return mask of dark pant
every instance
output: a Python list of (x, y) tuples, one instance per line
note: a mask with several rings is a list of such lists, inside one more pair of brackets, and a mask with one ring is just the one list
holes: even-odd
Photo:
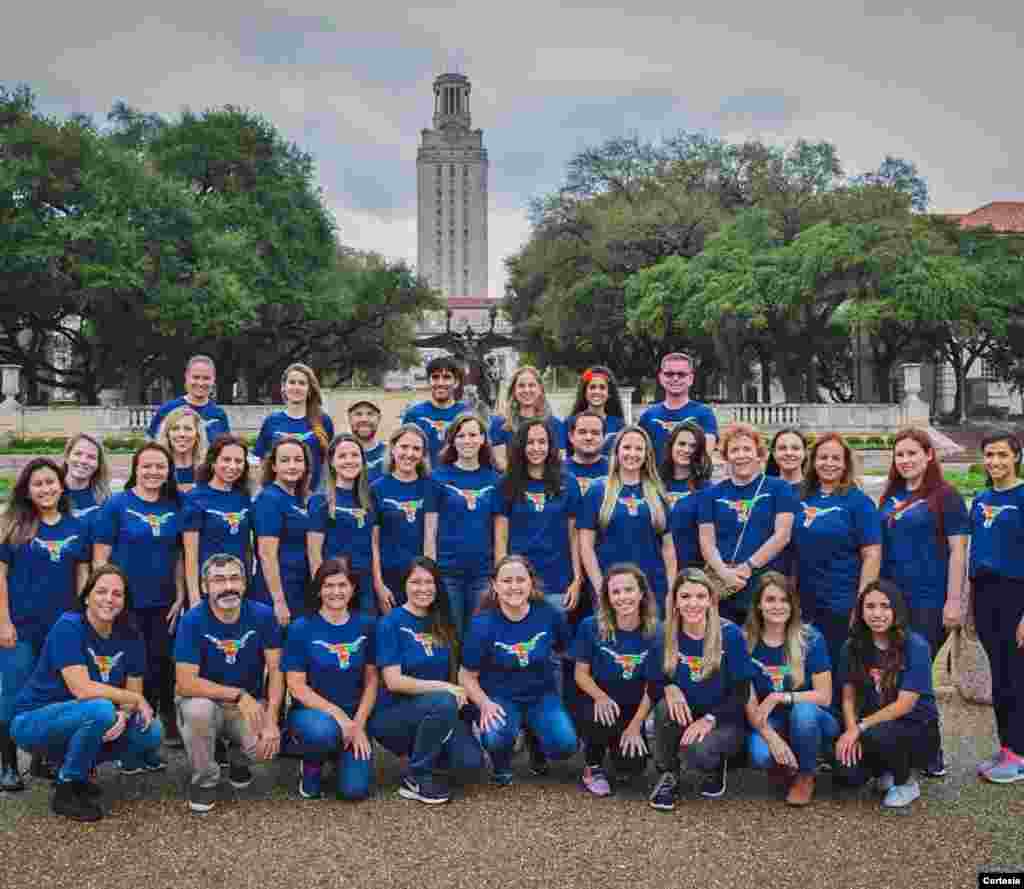
[(743, 726), (729, 722), (719, 722), (702, 741), (689, 745), (680, 751), (680, 741), (686, 728), (670, 719), (664, 698), (656, 707), (655, 716), (657, 739), (657, 767), (660, 772), (677, 772), (680, 768), (680, 752), (688, 769), (706, 771), (717, 769), (724, 761), (734, 756), (744, 748), (745, 732)]
[[(603, 766), (606, 755), (610, 753), (611, 761), (616, 773), (637, 774), (646, 769), (647, 757), (642, 755), (629, 757), (623, 756), (620, 747), (622, 734), (636, 713), (636, 707), (622, 708), (618, 719), (612, 726), (607, 726), (594, 719), (594, 701), (589, 695), (581, 694), (578, 729), (584, 743), (584, 761), (589, 766)], [(645, 734), (641, 727), (641, 735)]]
[(1000, 743), (1019, 755), (1024, 755), (1024, 650), (1016, 645), (1016, 631), (1024, 613), (1024, 581), (1004, 578), (989, 574), (973, 579), (975, 623), (979, 639), (987, 654), (991, 667), (993, 704)]
[(833, 611), (821, 608), (814, 611), (809, 617), (812, 624), (818, 629), (825, 641), (830, 659), (833, 678), (833, 702), (837, 707), (840, 699), (840, 685), (837, 678), (842, 648), (849, 637), (849, 624), (850, 616), (849, 612)]
[[(813, 774), (816, 770), (818, 754), (829, 749), (839, 733), (839, 724), (830, 711), (813, 703), (799, 702), (789, 707), (777, 706), (768, 718), (769, 725), (787, 741), (798, 761), (799, 771), (808, 774)], [(758, 769), (768, 769), (776, 762), (763, 736), (756, 730), (748, 729), (747, 746), (750, 765)]]
[(452, 619), (461, 640), (465, 638), (471, 619), (475, 612), (481, 596), (486, 589), (489, 582), (489, 570), (485, 568), (457, 568), (453, 565), (441, 568), (444, 583), (451, 609)]
[(406, 596), (402, 581), (405, 574), (405, 569), (388, 569), (384, 568), (381, 573), (384, 584), (388, 587), (392, 594), (395, 602), (395, 608), (405, 604), (406, 600)]
[(174, 715), (174, 686), (175, 680), (171, 655), (171, 635), (168, 631), (167, 617), (169, 606), (134, 609), (134, 615), (140, 632), (144, 638), (147, 660), (146, 671), (144, 679), (144, 695), (155, 711), (166, 716)]
[[(731, 621), (741, 628), (744, 625), (748, 609), (747, 601), (742, 601), (738, 602), (734, 599), (724, 599), (719, 604), (719, 612), (721, 616)], [(661, 617), (665, 617), (662, 613)]]
[(304, 761), (320, 764), (326, 759), (336, 762), (337, 794), (345, 799), (354, 800), (364, 800), (369, 794), (372, 769), (372, 759), (359, 759), (351, 748), (344, 748), (342, 732), (336, 720), (321, 711), (305, 707), (293, 707), (288, 717), (288, 738), (291, 743), (289, 752), (301, 753)]
[(929, 645), (933, 660), (946, 639), (947, 632), (943, 624), (942, 609), (933, 607), (921, 608), (908, 607), (908, 614), (909, 623), (912, 630), (925, 638)]
[(481, 732), (481, 744), (490, 754), (495, 771), (510, 771), (516, 737), (523, 728), (532, 732), (539, 750), (546, 758), (560, 760), (570, 758), (577, 751), (577, 738), (574, 726), (559, 696), (552, 691), (527, 704), (516, 703), (496, 696), (491, 699), (505, 710), (505, 722)]
[(903, 717), (870, 727), (859, 736), (863, 754), (861, 761), (853, 767), (847, 767), (837, 762), (837, 775), (841, 782), (854, 786), (866, 783), (869, 778), (891, 771), (896, 785), (908, 783), (912, 766), (925, 766), (930, 759), (939, 742), (939, 729), (937, 721), (923, 723)]

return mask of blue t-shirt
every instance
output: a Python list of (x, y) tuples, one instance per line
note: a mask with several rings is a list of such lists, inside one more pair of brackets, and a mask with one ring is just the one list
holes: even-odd
[(605, 438), (602, 447), (602, 453), (606, 455), (610, 455), (613, 449), (615, 437), (626, 425), (624, 418), (615, 416), (605, 416)]
[(78, 563), (91, 561), (88, 532), (83, 521), (62, 513), (57, 523), (52, 526), (40, 521), (35, 536), (24, 544), (0, 543), (0, 561), (7, 564), (8, 604), (11, 620), (17, 630), (20, 641), (28, 641), (38, 645), (42, 643), (50, 629), (62, 614), (76, 606), (76, 580)]
[[(492, 446), (509, 446), (514, 443), (515, 433), (510, 427), (505, 417), (501, 415), (493, 415), (490, 421), (488, 433), (488, 438)], [(549, 435), (549, 444), (562, 451), (566, 450), (567, 444), (566, 424), (555, 415), (550, 415), (547, 419), (546, 423)]]
[[(258, 537), (277, 537), (279, 542), (278, 561), (282, 588), (290, 611), (295, 615), (306, 610), (305, 591), (310, 578), (306, 544), (306, 534), (310, 527), (310, 515), (307, 506), (302, 504), (297, 496), (287, 492), (275, 482), (262, 489), (254, 501), (251, 516), (258, 549)], [(254, 600), (270, 604), (272, 600), (263, 571), (261, 560), (257, 557), (252, 596)]]
[(133, 605), (135, 609), (165, 607), (176, 598), (175, 567), (180, 554), (183, 511), (173, 501), (161, 499), (153, 503), (141, 499), (132, 491), (123, 491), (113, 495), (103, 506), (94, 526), (94, 542), (112, 546), (109, 561), (123, 569), (128, 578)]
[[(906, 639), (904, 654), (904, 665), (896, 680), (896, 689), (919, 693), (919, 698), (906, 718), (918, 722), (929, 722), (939, 719), (932, 681), (932, 658), (929, 643), (917, 633), (909, 632)], [(881, 662), (882, 651), (872, 645), (867, 664), (870, 682), (862, 683), (860, 689), (861, 695), (860, 716), (867, 716), (881, 709), (881, 670), (877, 665)], [(838, 673), (840, 687), (853, 681), (849, 669), (849, 641), (842, 648)]]
[(252, 503), (249, 494), (238, 489), (222, 491), (203, 483), (185, 495), (183, 506), (183, 531), (198, 531), (199, 557), (199, 569), (211, 555), (225, 553), (237, 556), (247, 567), (250, 563), (249, 549), (252, 537)]
[(851, 487), (844, 493), (825, 494), (820, 491), (801, 501), (801, 510), (795, 517), (792, 541), (798, 572), (801, 596), (808, 614), (814, 615), (819, 608), (835, 614), (848, 614), (855, 604), (859, 583), (862, 560), (861, 547), (881, 544), (881, 520), (873, 501), (859, 488)]
[(69, 488), (65, 489), (70, 502), (72, 516), (82, 520), (90, 528), (98, 516), (101, 506), (97, 501), (93, 487), (86, 488), (74, 490)]
[(545, 593), (550, 595), (564, 593), (573, 577), (568, 524), (577, 517), (581, 504), (578, 482), (570, 474), (562, 473), (560, 494), (555, 498), (546, 492), (544, 480), (528, 480), (525, 494), (513, 503), (504, 497), (504, 479), (499, 510), (508, 520), (508, 553), (526, 556), (541, 578)]
[(448, 427), (459, 415), (469, 412), (469, 408), (463, 402), (457, 402), (446, 408), (438, 408), (429, 399), (410, 407), (402, 416), (402, 423), (414, 423), (424, 431), (427, 437), (431, 467), (436, 465), (438, 455), (444, 443)]
[(195, 466), (188, 466), (186, 467), (175, 467), (174, 473), (175, 477), (175, 481), (177, 485), (195, 485)]
[(573, 660), (588, 664), (595, 682), (620, 708), (624, 716), (633, 713), (639, 705), (645, 691), (649, 667), (647, 663), (659, 638), (659, 633), (646, 638), (640, 629), (630, 631), (616, 630), (613, 638), (602, 640), (599, 635), (598, 619), (591, 615), (580, 623), (569, 653)]
[(345, 555), (351, 558), (353, 569), (364, 575), (371, 567), (371, 542), (375, 516), (372, 510), (368, 510), (357, 503), (353, 489), (335, 488), (336, 505), (334, 519), (329, 516), (326, 494), (316, 494), (310, 501), (310, 531), (324, 534), (323, 560)]
[(585, 496), (595, 480), (607, 478), (609, 469), (609, 460), (603, 456), (591, 464), (584, 464), (578, 463), (570, 457), (563, 462), (563, 469), (574, 476), (579, 484), (581, 496)]
[[(621, 562), (634, 562), (640, 567), (657, 597), (662, 601), (667, 591), (667, 579), (661, 549), (661, 537), (653, 527), (650, 508), (644, 499), (642, 485), (623, 485), (606, 528), (602, 530), (598, 521), (607, 481), (603, 478), (592, 484), (584, 498), (576, 526), (582, 530), (596, 531), (596, 554), (603, 575), (611, 565)], [(669, 509), (664, 505), (667, 518)]]
[[(926, 501), (918, 500), (904, 507), (909, 497), (905, 488), (901, 486), (879, 506), (881, 512), (883, 553), (880, 576), (894, 581), (906, 598), (908, 607), (941, 609), (945, 604), (948, 576), (948, 548), (945, 540), (940, 544), (936, 519)], [(944, 537), (970, 534), (970, 520), (961, 496), (951, 490), (942, 503)]]
[[(254, 456), (261, 459), (270, 452), (276, 440), (283, 437), (292, 437), (300, 439), (309, 448), (311, 464), (310, 491), (318, 491), (324, 464), (325, 451), (306, 417), (292, 418), (284, 411), (277, 411), (267, 416), (263, 422), (253, 449)], [(331, 417), (322, 413), (321, 418), (328, 443), (334, 438), (334, 429)]]
[(670, 510), (668, 521), (674, 544), (678, 569), (682, 570), (689, 566), (702, 566), (704, 562), (699, 545), (698, 512), (698, 505), (700, 497), (700, 489), (691, 492), (689, 479), (670, 481), (666, 495)]
[(497, 606), (473, 617), (464, 645), (462, 661), (465, 668), (479, 673), (479, 682), (488, 697), (520, 704), (531, 704), (546, 694), (557, 692), (552, 655), (554, 651), (567, 649), (572, 638), (563, 614), (545, 602), (532, 600), (526, 617), (518, 621), (509, 620)]
[(85, 666), (92, 681), (123, 689), (128, 677), (142, 678), (146, 672), (146, 657), (144, 641), (137, 632), (124, 625), (115, 625), (109, 638), (100, 636), (81, 612), (66, 612), (56, 622), (47, 635), (33, 673), (16, 698), (14, 705), (15, 714), (25, 713), (51, 704), (72, 701), (74, 697), (64, 680), (61, 670), (74, 666)]
[(722, 618), (722, 656), (719, 669), (706, 679), (702, 679), (704, 639), (694, 640), (683, 632), (679, 633), (680, 658), (677, 667), (670, 676), (666, 676), (663, 665), (664, 655), (664, 643), (661, 637), (648, 660), (648, 676), (655, 699), (662, 697), (665, 685), (674, 684), (681, 689), (694, 718), (698, 718), (713, 710), (726, 700), (734, 684), (754, 679), (755, 669), (739, 627)]
[(374, 447), (364, 451), (364, 458), (367, 471), (368, 479), (371, 483), (382, 477), (385, 473), (387, 460), (387, 445), (383, 442), (378, 442)]
[(190, 403), (182, 396), (167, 402), (158, 409), (148, 427), (147, 434), (150, 439), (155, 439), (160, 425), (166, 416), (179, 407), (187, 406), (198, 413), (203, 420), (208, 441), (212, 444), (219, 436), (230, 432), (230, 425), (228, 417), (224, 409), (211, 400), (204, 405), (200, 407)]
[(1024, 579), (1024, 483), (1008, 490), (1000, 491), (988, 488), (975, 496), (970, 513), (971, 531), (970, 564), (970, 577), (975, 577), (980, 571), (994, 574), (1004, 578)]
[(501, 503), (499, 474), (492, 468), (484, 467), (471, 471), (461, 469), (453, 464), (445, 464), (434, 470), (433, 479), (437, 487), (437, 505), (438, 521), (437, 542), (438, 564), (443, 569), (473, 572), (488, 571), (493, 561), (493, 516), (499, 512)]
[[(305, 672), (308, 686), (319, 695), (342, 709), (351, 719), (356, 714), (365, 686), (365, 666), (375, 664), (375, 628), (373, 619), (353, 612), (343, 625), (332, 625), (319, 614), (301, 619), (289, 627), (282, 663), (283, 672)], [(303, 706), (298, 700), (294, 700), (291, 707), (299, 709)]]
[(773, 692), (795, 692), (813, 689), (813, 675), (832, 671), (826, 643), (822, 635), (814, 628), (806, 625), (807, 645), (804, 660), (804, 682), (798, 687), (794, 687), (791, 666), (787, 663), (785, 645), (770, 646), (761, 640), (751, 653), (752, 662), (755, 668), (752, 680), (758, 699), (762, 700)]
[[(722, 561), (742, 564), (774, 534), (776, 518), (778, 514), (795, 514), (800, 507), (791, 486), (780, 478), (764, 476), (764, 482), (757, 493), (762, 476), (758, 475), (747, 485), (737, 486), (730, 478), (705, 489), (700, 494), (698, 505), (698, 524), (714, 524), (716, 535), (716, 544)], [(732, 600), (738, 609), (749, 609), (752, 597), (752, 585), (748, 582), (744, 589), (736, 594)], [(784, 555), (780, 553), (766, 567), (779, 572), (786, 568)], [(742, 532), (742, 544), (736, 549)], [(744, 523), (748, 526), (743, 534)]]
[[(381, 671), (390, 666), (400, 666), (402, 675), (417, 679), (449, 682), (450, 648), (430, 632), (430, 618), (418, 617), (404, 607), (397, 607), (378, 620), (376, 626), (375, 653), (377, 666)], [(394, 694), (382, 683), (378, 706), (384, 707), (402, 700), (404, 696)]]
[(383, 571), (404, 571), (415, 557), (423, 554), (424, 530), (424, 517), (427, 512), (437, 512), (437, 491), (435, 482), (429, 477), (422, 477), (409, 482), (402, 481), (388, 473), (372, 484), (371, 488), (377, 509), (376, 520), (379, 527), (381, 567)]
[(261, 603), (243, 600), (238, 620), (234, 623), (224, 623), (215, 616), (208, 602), (204, 601), (190, 609), (180, 621), (174, 645), (174, 658), (176, 662), (198, 665), (199, 677), (219, 684), (243, 689), (255, 698), (262, 696), (266, 651), (282, 649), (282, 633), (272, 609)]
[(659, 466), (664, 461), (664, 449), (673, 431), (684, 420), (692, 418), (697, 422), (706, 434), (718, 436), (717, 421), (713, 410), (703, 403), (691, 400), (682, 407), (674, 410), (667, 409), (662, 401), (644, 410), (637, 424), (645, 430), (653, 442), (656, 456), (656, 462)]

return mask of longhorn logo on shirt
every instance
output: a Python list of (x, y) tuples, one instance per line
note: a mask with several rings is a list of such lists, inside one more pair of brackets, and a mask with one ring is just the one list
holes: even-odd
[(427, 424), (435, 433), (439, 438), (443, 438), (450, 424), (450, 421), (439, 420), (423, 417), (418, 420)]
[(149, 526), (152, 532), (153, 537), (160, 537), (163, 524), (173, 518), (175, 514), (173, 511), (160, 514), (149, 514), (141, 513), (131, 509), (126, 509), (126, 512), (136, 517)]
[(459, 494), (465, 500), (467, 507), (470, 511), (475, 511), (477, 506), (478, 500), (487, 492), (493, 489), (493, 485), (478, 489), (462, 489), (446, 483), (445, 487)]
[(222, 421), (218, 418), (209, 419), (203, 420), (204, 428), (208, 429), (212, 426), (216, 425)]
[(868, 673), (872, 680), (877, 694), (882, 695), (882, 682), (883, 672), (880, 668), (874, 667), (868, 669)]
[(123, 652), (118, 652), (113, 655), (99, 655), (90, 647), (86, 648), (100, 674), (102, 682), (107, 683), (109, 682), (112, 671), (123, 656)]
[(359, 637), (351, 643), (334, 643), (332, 644), (322, 640), (314, 640), (313, 644), (326, 648), (337, 657), (339, 668), (343, 670), (347, 670), (350, 664), (351, 658), (354, 653), (358, 651), (362, 644), (366, 639), (365, 635)]
[(703, 667), (703, 660), (702, 656), (688, 656), (680, 655), (680, 661), (688, 666), (690, 673), (690, 677), (691, 681), (697, 682), (701, 680), (701, 676)]
[(394, 505), (399, 511), (403, 512), (408, 523), (415, 523), (418, 510), (423, 506), (423, 500), (398, 501), (390, 498), (384, 498), (381, 503)]
[(362, 508), (353, 508), (337, 507), (337, 511), (345, 513), (351, 516), (355, 519), (357, 528), (361, 529), (365, 526), (365, 522), (367, 511)]
[(533, 636), (530, 640), (523, 642), (519, 642), (509, 645), (495, 640), (495, 646), (515, 655), (517, 657), (519, 666), (524, 667), (528, 667), (531, 653), (533, 652), (541, 638), (548, 634), (546, 631), (541, 631)]
[(999, 516), (1003, 512), (1007, 510), (1016, 510), (1019, 508), (1015, 505), (999, 505), (979, 504), (984, 517), (983, 528), (991, 528), (993, 523)]
[(916, 507), (926, 503), (928, 501), (921, 499), (917, 500), (911, 503), (907, 504), (907, 500), (899, 500), (894, 497), (890, 497), (890, 501), (893, 507), (891, 515), (892, 520), (897, 521), (899, 520)]
[(64, 549), (74, 541), (78, 539), (79, 535), (71, 535), (70, 537), (59, 540), (45, 540), (37, 537), (33, 538), (33, 543), (38, 545), (49, 554), (50, 561), (54, 563), (59, 563)]
[(275, 438), (290, 438), (297, 439), (304, 442), (309, 441), (316, 438), (315, 432), (311, 431), (299, 432), (276, 431), (273, 433)]
[(297, 506), (293, 504), (291, 507), (295, 512), (299, 514), (305, 518), (308, 518), (308, 509)]
[(622, 668), (622, 678), (628, 680), (632, 678), (636, 669), (642, 665), (647, 656), (647, 652), (636, 654), (620, 654), (607, 647), (602, 645), (600, 649), (609, 655), (616, 664)]
[(90, 506), (77, 509), (72, 509), (72, 516), (76, 518), (82, 517), (95, 510), (99, 509), (99, 505), (94, 505)]
[(546, 500), (546, 495), (542, 492), (537, 493), (531, 492), (524, 492), (525, 499), (533, 505), (536, 512), (540, 513), (544, 511)]
[(218, 639), (208, 634), (204, 634), (204, 637), (215, 645), (224, 655), (226, 664), (235, 664), (239, 653), (245, 646), (250, 638), (255, 635), (255, 630), (249, 630), (243, 635), (241, 639), (233, 640), (229, 639), (225, 640)]
[(791, 669), (789, 665), (767, 665), (753, 658), (753, 663), (761, 669), (771, 682), (774, 691), (780, 691), (784, 690), (786, 677), (791, 673)]
[(808, 528), (811, 526), (818, 516), (824, 515), (832, 512), (841, 511), (842, 508), (838, 506), (833, 506), (825, 508), (809, 506), (805, 503), (801, 503), (804, 508), (804, 516), (803, 527)]
[(248, 509), (234, 512), (225, 512), (213, 509), (206, 509), (207, 512), (217, 516), (227, 524), (231, 535), (237, 535), (241, 524), (247, 514)]
[(630, 516), (637, 516), (639, 513), (639, 506), (645, 502), (642, 498), (638, 498), (632, 495), (625, 497), (620, 497), (618, 502), (626, 507)]
[(748, 520), (753, 509), (758, 501), (762, 499), (767, 499), (771, 495), (764, 494), (760, 494), (753, 498), (732, 501), (722, 498), (717, 498), (716, 502), (724, 503), (727, 507), (735, 512), (738, 520), (741, 524), (745, 524)]
[(402, 631), (412, 636), (421, 646), (427, 657), (433, 657), (434, 648), (437, 642), (431, 633), (416, 632), (406, 627), (400, 627)]
[(656, 418), (650, 418), (652, 422), (656, 424), (664, 430), (666, 434), (671, 435), (674, 431), (681, 421), (669, 421)]
[(590, 487), (597, 479), (585, 477), (577, 477), (577, 482), (580, 488), (581, 494), (585, 496)]
[(666, 492), (666, 499), (669, 505), (670, 511), (681, 500), (689, 496), (692, 492), (686, 491), (688, 492)]

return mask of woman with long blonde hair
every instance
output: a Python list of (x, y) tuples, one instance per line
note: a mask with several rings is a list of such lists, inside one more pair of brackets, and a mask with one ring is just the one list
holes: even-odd
[(179, 494), (185, 494), (196, 485), (195, 471), (204, 462), (209, 445), (203, 419), (193, 408), (184, 405), (174, 409), (167, 414), (159, 426), (155, 440), (166, 447), (171, 454), (174, 462), (174, 474)]
[(499, 468), (504, 469), (508, 461), (507, 447), (514, 439), (523, 420), (537, 418), (544, 420), (548, 426), (550, 435), (562, 458), (567, 447), (563, 421), (553, 414), (547, 400), (543, 379), (538, 369), (530, 365), (522, 365), (512, 374), (507, 391), (505, 413), (493, 415), (488, 434), (494, 452), (495, 462)]
[(672, 588), (662, 642), (655, 651), (648, 691), (656, 703), (655, 716), (660, 777), (649, 799), (653, 809), (674, 810), (677, 794), (681, 752), (688, 768), (705, 772), (700, 795), (709, 798), (721, 797), (726, 791), (727, 759), (742, 750), (745, 738), (744, 707), (747, 701), (754, 668), (740, 629), (733, 623), (718, 616), (718, 591), (703, 571), (691, 567), (677, 576)]
[(589, 487), (577, 520), (581, 560), (594, 591), (603, 587), (603, 573), (610, 565), (621, 562), (634, 562), (641, 568), (653, 589), (661, 614), (665, 613), (665, 595), (677, 571), (675, 549), (668, 523), (669, 512), (662, 483), (655, 464), (653, 447), (646, 433), (637, 425), (628, 425), (620, 432), (615, 441), (607, 479), (598, 479)]
[(326, 451), (335, 434), (332, 419), (324, 412), (322, 391), (316, 374), (311, 367), (302, 363), (293, 363), (286, 368), (281, 378), (281, 391), (285, 409), (270, 414), (264, 421), (253, 449), (254, 456), (261, 459), (268, 453), (276, 439), (286, 436), (294, 437), (302, 441), (310, 452), (311, 464), (310, 493), (318, 492)]

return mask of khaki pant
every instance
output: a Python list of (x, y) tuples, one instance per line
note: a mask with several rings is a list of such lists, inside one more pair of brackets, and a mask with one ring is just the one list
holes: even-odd
[(220, 779), (220, 767), (215, 758), (215, 744), (218, 737), (222, 737), (233, 742), (229, 754), (233, 759), (239, 757), (239, 753), (250, 760), (255, 758), (258, 738), (236, 704), (217, 702), (210, 699), (196, 697), (180, 698), (176, 699), (178, 727), (191, 765), (192, 774), (191, 782), (204, 787), (216, 786)]

